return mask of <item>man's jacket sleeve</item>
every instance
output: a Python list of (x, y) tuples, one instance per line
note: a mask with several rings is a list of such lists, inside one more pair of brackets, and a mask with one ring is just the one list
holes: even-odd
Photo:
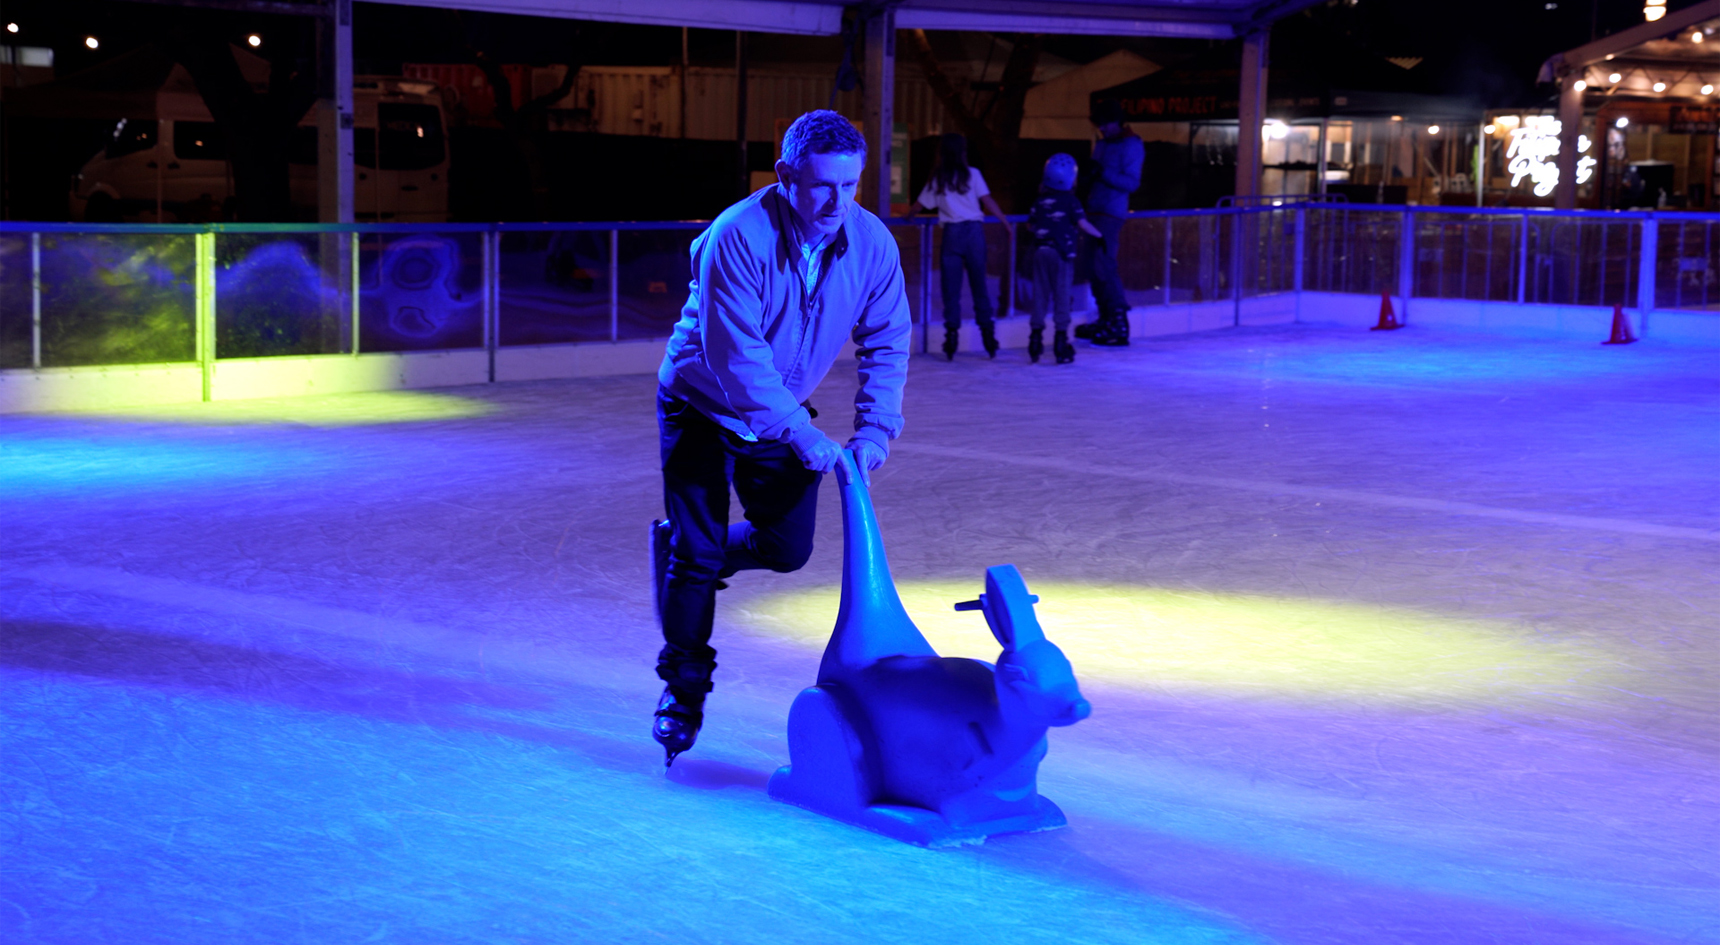
[(760, 440), (786, 439), (811, 422), (810, 415), (792, 396), (775, 364), (773, 352), (764, 334), (763, 272), (738, 231), (731, 229), (714, 236), (699, 257), (697, 275), (701, 289), (698, 321), (701, 349), (730, 411)]
[(859, 385), (855, 401), (855, 430), (876, 427), (893, 440), (903, 429), (902, 395), (907, 373), (912, 327), (898, 248), (893, 238), (887, 234), (875, 263), (872, 290), (859, 316), (851, 336), (857, 346)]

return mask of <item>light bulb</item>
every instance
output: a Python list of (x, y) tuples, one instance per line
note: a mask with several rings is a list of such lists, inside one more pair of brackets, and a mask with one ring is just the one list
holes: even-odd
[(254, 48), (259, 47), (262, 43), (261, 35), (253, 33), (253, 34), (248, 35), (246, 40), (249, 46)]
[(1485, 125), (1483, 129), (1484, 133), (1488, 135), (1494, 135), (1497, 130), (1497, 126), (1490, 123)]
[(86, 36), (84, 40), (84, 45), (89, 49), (94, 50), (99, 48), (99, 42), (97, 38), (93, 36)]
[(1610, 73), (1608, 77), (1608, 82), (1611, 84), (1618, 84), (1622, 79), (1621, 73)]
[(1628, 117), (1620, 116), (1615, 122), (1615, 127), (1621, 129), (1628, 127), (1629, 123)]
[(1440, 127), (1437, 124), (1428, 126), (1427, 132), (1431, 135), (1438, 135), (1440, 132)]
[(1705, 95), (1709, 95), (1713, 93), (1715, 87), (1711, 84), (1704, 84), (1700, 90), (1700, 94)]
[(1580, 79), (1573, 83), (1573, 88), (1579, 92), (1586, 90), (1587, 86), (1586, 81)]
[(1666, 87), (1666, 83), (1657, 81), (1652, 86), (1653, 91), (1657, 93), (1665, 91)]

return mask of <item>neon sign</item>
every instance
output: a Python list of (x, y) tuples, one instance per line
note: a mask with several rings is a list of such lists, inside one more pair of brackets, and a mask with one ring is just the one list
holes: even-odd
[[(1560, 148), (1561, 121), (1550, 116), (1527, 116), (1522, 125), (1512, 130), (1506, 154), (1508, 171), (1512, 176), (1511, 187), (1520, 186), (1526, 177), (1531, 181), (1534, 195), (1542, 197), (1552, 194), (1558, 183), (1559, 171), (1556, 159)], [(1582, 185), (1590, 179), (1598, 160), (1588, 154), (1592, 143), (1587, 135), (1578, 135), (1578, 157), (1575, 182)]]

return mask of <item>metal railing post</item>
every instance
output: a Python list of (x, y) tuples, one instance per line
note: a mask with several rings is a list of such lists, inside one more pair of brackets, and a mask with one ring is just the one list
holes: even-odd
[(1305, 237), (1306, 225), (1306, 208), (1298, 207), (1295, 212), (1294, 223), (1293, 277), (1292, 284), (1293, 291), (1299, 294), (1304, 290), (1305, 264), (1304, 259), (1306, 243)]
[(42, 366), (41, 284), (40, 233), (31, 233), (31, 307), (31, 367), (39, 370)]
[(1519, 236), (1517, 256), (1517, 285), (1516, 300), (1517, 304), (1526, 304), (1527, 294), (1528, 264), (1528, 250), (1530, 219), (1528, 214), (1524, 214), (1522, 218), (1522, 226)]
[(1399, 314), (1400, 321), (1407, 323), (1411, 297), (1414, 289), (1416, 262), (1415, 243), (1415, 212), (1407, 208), (1403, 213), (1400, 231), (1398, 289), (1403, 302)]
[(618, 342), (619, 320), (619, 304), (618, 281), (619, 266), (618, 253), (618, 229), (611, 229), (609, 245), (609, 273), (610, 335), (611, 342)]
[(933, 223), (923, 221), (920, 225), (920, 246), (921, 254), (920, 277), (921, 353), (925, 355), (929, 350), (931, 287), (931, 271), (933, 259), (932, 243), (933, 231)]
[(496, 368), (499, 327), (498, 322), (496, 254), (500, 236), (494, 229), (480, 233), (480, 256), (481, 260), (483, 341), (487, 358), (487, 379), (491, 384), (496, 382)]
[(1231, 244), (1231, 280), (1233, 284), (1233, 326), (1240, 327), (1242, 296), (1241, 260), (1242, 256), (1242, 240), (1241, 227), (1242, 211), (1238, 208), (1232, 210), (1230, 217), (1232, 225)]
[(361, 250), (359, 232), (355, 230), (350, 235), (350, 261), (351, 281), (350, 288), (351, 306), (350, 317), (351, 329), (351, 355), (356, 358), (360, 352), (361, 302), (360, 293), (361, 286), (360, 271)]
[(1164, 252), (1163, 275), (1163, 304), (1167, 306), (1172, 302), (1173, 242), (1173, 216), (1167, 215), (1164, 219)]
[(205, 402), (212, 400), (214, 362), (216, 353), (215, 332), (216, 283), (215, 270), (215, 234), (212, 230), (195, 233), (195, 317), (194, 340), (201, 377), (201, 399)]
[(1637, 306), (1639, 310), (1639, 332), (1647, 333), (1649, 314), (1657, 304), (1656, 292), (1658, 253), (1658, 219), (1650, 212), (1643, 221), (1639, 265)]

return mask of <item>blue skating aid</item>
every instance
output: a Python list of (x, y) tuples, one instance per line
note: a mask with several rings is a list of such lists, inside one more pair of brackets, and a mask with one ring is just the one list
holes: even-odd
[(1054, 829), (1067, 824), (1062, 811), (1036, 791), (1037, 767), (1047, 751), (1046, 728), (1073, 724), (1091, 714), (1067, 658), (1043, 634), (1032, 607), (1035, 602), (1014, 565), (988, 567), (980, 599), (956, 604), (956, 610), (980, 610), (1003, 649), (996, 666), (978, 660), (940, 657), (909, 618), (892, 581), (869, 494), (846, 450), (839, 467), (845, 531), (841, 605), (814, 687), (799, 693), (787, 720), (791, 764), (778, 769), (768, 783), (771, 797), (910, 843), (932, 847), (980, 843), (993, 834)]

